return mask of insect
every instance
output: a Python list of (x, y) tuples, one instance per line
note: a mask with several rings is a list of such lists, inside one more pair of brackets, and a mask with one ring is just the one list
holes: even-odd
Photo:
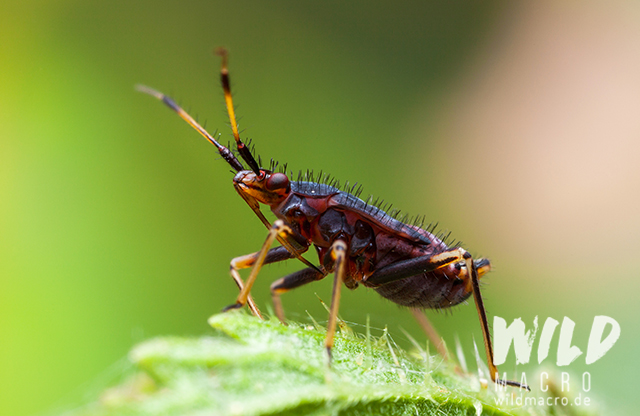
[[(498, 368), (493, 363), (493, 351), (487, 319), (478, 280), (491, 269), (488, 259), (474, 259), (464, 248), (457, 246), (449, 247), (429, 230), (403, 222), (374, 204), (363, 201), (351, 192), (344, 191), (321, 179), (291, 180), (285, 172), (261, 167), (240, 137), (230, 88), (227, 51), (221, 48), (216, 51), (222, 60), (221, 78), (226, 106), (238, 154), (247, 167), (226, 147), (222, 145), (169, 97), (146, 86), (137, 86), (138, 90), (159, 99), (215, 146), (222, 157), (236, 172), (233, 182), (234, 188), (268, 229), (268, 236), (258, 252), (234, 258), (230, 265), (230, 273), (240, 290), (235, 303), (224, 309), (228, 310), (248, 306), (254, 315), (261, 317), (260, 312), (249, 293), (263, 265), (296, 258), (308, 267), (275, 281), (270, 287), (276, 316), (284, 323), (285, 317), (280, 298), (281, 293), (324, 278), (333, 272), (334, 278), (325, 346), (330, 361), (337, 319), (342, 284), (351, 290), (361, 285), (371, 288), (384, 297), (402, 306), (409, 307), (433, 340), (437, 338), (421, 309), (444, 308), (456, 305), (473, 295), (482, 330), (490, 374), (493, 381), (499, 384), (529, 389), (526, 385), (513, 381), (498, 379)], [(317, 267), (302, 256), (312, 245), (316, 248), (320, 263)], [(261, 205), (268, 206), (277, 219), (271, 224), (261, 210)], [(238, 270), (252, 268), (245, 283)], [(271, 248), (276, 240), (281, 246)]]

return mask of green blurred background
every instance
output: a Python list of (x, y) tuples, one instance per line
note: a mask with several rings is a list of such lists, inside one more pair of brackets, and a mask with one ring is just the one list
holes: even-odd
[[(483, 289), (489, 313), (510, 320), (568, 316), (577, 323), (573, 343), (585, 351), (594, 315), (609, 315), (619, 321), (623, 334), (613, 349), (598, 362), (586, 367), (583, 354), (567, 369), (575, 375), (588, 370), (592, 376), (592, 395), (614, 414), (630, 410), (635, 401), (639, 320), (637, 259), (640, 248), (640, 116), (640, 11), (637, 2), (538, 2), (527, 5), (490, 2), (392, 2), (204, 1), (170, 2), (0, 1), (0, 413), (10, 415), (53, 413), (97, 397), (102, 387), (126, 366), (126, 354), (135, 343), (160, 334), (197, 335), (209, 333), (206, 318), (234, 300), (237, 291), (227, 273), (230, 258), (259, 249), (266, 230), (232, 189), (229, 168), (209, 145), (176, 116), (149, 97), (133, 91), (134, 84), (143, 83), (166, 92), (229, 137), (213, 47), (224, 45), (229, 49), (232, 81), (244, 136), (252, 138), (262, 158), (288, 162), (291, 170), (322, 169), (342, 180), (363, 182), (366, 192), (384, 198), (405, 211), (426, 216), (452, 232), (473, 254), (490, 257), (495, 266)], [(344, 294), (340, 314), (358, 329), (369, 314), (373, 328), (388, 327), (399, 345), (410, 345), (400, 327), (421, 341), (425, 339), (409, 314), (364, 288)], [(468, 304), (449, 313), (429, 314), (449, 344), (457, 333), (471, 360), (472, 337), (481, 338), (474, 307)], [(307, 312), (322, 322), (327, 314), (316, 298), (330, 299), (330, 278), (283, 296), (289, 318), (308, 322)], [(270, 306), (269, 282), (302, 266), (294, 261), (265, 268), (252, 293), (264, 310)], [(554, 348), (545, 364), (554, 370)], [(513, 357), (501, 370), (514, 372)]]

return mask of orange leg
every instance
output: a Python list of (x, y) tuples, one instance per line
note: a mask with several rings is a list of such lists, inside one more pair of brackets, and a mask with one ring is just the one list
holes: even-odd
[[(242, 307), (249, 302), (251, 289), (261, 268), (265, 264), (265, 260), (273, 242), (279, 236), (284, 239), (293, 231), (281, 220), (277, 220), (273, 224), (265, 241), (260, 251), (255, 254), (238, 258), (232, 261), (231, 270), (232, 276), (240, 288), (240, 293), (237, 298), (235, 303), (224, 308), (223, 311), (227, 311), (231, 309), (236, 309)], [(234, 262), (236, 267), (253, 263), (250, 274), (245, 285), (240, 277), (236, 269), (234, 273)], [(248, 257), (252, 255), (252, 260)], [(233, 261), (238, 260), (237, 263)]]
[[(490, 336), (490, 332), (485, 309), (479, 285), (478, 269), (474, 263), (472, 256), (462, 248), (456, 248), (433, 255), (415, 258), (394, 263), (374, 272), (367, 280), (367, 282), (380, 285), (412, 276), (417, 274), (435, 270), (456, 263), (464, 263), (470, 276), (466, 281), (468, 293), (472, 291), (482, 330), (487, 360), (491, 378), (495, 383), (530, 390), (528, 386), (515, 381), (504, 380), (498, 379), (498, 370), (493, 361), (493, 349)], [(488, 271), (488, 266), (480, 265), (481, 273)]]
[(334, 280), (327, 332), (325, 340), (325, 347), (327, 352), (329, 366), (331, 362), (331, 349), (333, 345), (338, 313), (340, 297), (340, 294), (345, 273), (345, 263), (347, 246), (345, 242), (341, 240), (336, 240), (331, 247), (331, 255), (334, 262), (334, 268), (335, 276)]

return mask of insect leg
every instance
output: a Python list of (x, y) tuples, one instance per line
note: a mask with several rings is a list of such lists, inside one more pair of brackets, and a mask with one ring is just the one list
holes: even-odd
[(487, 317), (479, 286), (478, 267), (484, 273), (490, 268), (488, 261), (482, 259), (476, 263), (468, 252), (462, 248), (457, 248), (430, 256), (424, 256), (397, 262), (381, 268), (368, 277), (365, 282), (373, 286), (380, 285), (441, 268), (453, 263), (464, 262), (471, 279), (466, 279), (467, 291), (473, 293), (482, 331), (491, 379), (496, 383), (530, 390), (528, 386), (514, 381), (498, 379), (498, 370), (493, 361), (493, 351)]
[(276, 220), (270, 230), (266, 240), (255, 258), (251, 271), (246, 283), (242, 289), (234, 304), (230, 305), (223, 309), (223, 312), (232, 309), (240, 308), (246, 304), (250, 294), (250, 291), (261, 268), (265, 261), (267, 254), (276, 237), (279, 236), (285, 239), (293, 231), (281, 220)]
[(489, 370), (492, 381), (498, 384), (512, 386), (530, 391), (530, 389), (527, 385), (514, 381), (506, 380), (502, 380), (498, 378), (499, 373), (497, 367), (493, 361), (494, 357), (489, 327), (484, 306), (483, 299), (480, 292), (478, 272), (471, 256), (468, 252), (465, 251), (465, 262), (467, 271), (470, 271), (471, 278), (470, 281), (472, 286), (475, 303), (482, 329)]
[[(449, 357), (449, 353), (442, 339), (435, 328), (422, 310), (418, 308), (411, 308), (410, 311), (425, 333), (432, 344), (435, 345), (439, 354), (447, 360)], [(490, 263), (487, 259), (474, 259), (474, 264), (476, 267), (478, 273), (478, 277), (481, 277), (490, 271), (491, 268)]]
[(444, 343), (442, 339), (438, 334), (435, 328), (431, 323), (423, 311), (417, 308), (409, 308), (412, 314), (423, 330), (426, 334), (430, 342), (435, 345), (438, 352), (445, 360), (449, 360), (449, 355)]
[[(230, 267), (230, 274), (241, 292), (244, 287), (244, 282), (240, 276), (239, 271), (241, 269), (245, 269), (253, 266), (256, 258), (259, 253), (254, 253), (237, 257), (231, 260)], [(267, 264), (282, 261), (295, 257), (295, 255), (289, 252), (286, 247), (281, 246), (269, 250), (264, 260), (264, 264)], [(262, 319), (262, 316), (250, 294), (247, 299), (247, 303), (253, 315)]]
[(331, 247), (331, 256), (334, 262), (335, 275), (332, 294), (329, 319), (327, 329), (327, 334), (325, 340), (325, 347), (327, 352), (329, 366), (331, 362), (331, 349), (333, 345), (338, 313), (341, 287), (344, 280), (346, 254), (347, 246), (345, 242), (341, 240), (336, 240)]
[(276, 280), (271, 286), (271, 292), (276, 315), (283, 324), (286, 324), (284, 312), (280, 298), (280, 294), (284, 293), (290, 290), (311, 282), (324, 278), (327, 274), (320, 272), (314, 268), (307, 268)]
[(436, 254), (418, 257), (396, 262), (377, 270), (368, 277), (364, 282), (372, 286), (380, 285), (435, 270), (453, 263), (464, 261), (466, 250), (458, 248)]
[[(309, 244), (300, 234), (294, 231), (291, 231), (286, 238), (279, 235), (275, 237), (281, 245), (287, 248), (289, 252), (293, 253), (295, 257), (308, 266), (314, 268), (320, 272), (320, 269), (315, 266), (310, 262), (300, 255), (308, 249)], [(268, 230), (271, 230), (272, 226), (261, 211), (259, 202), (254, 198), (244, 193), (240, 193), (240, 195), (250, 207), (252, 210), (258, 217)]]

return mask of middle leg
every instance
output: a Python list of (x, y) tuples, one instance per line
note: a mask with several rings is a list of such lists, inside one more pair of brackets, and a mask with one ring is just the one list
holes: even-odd
[(276, 315), (281, 322), (286, 325), (284, 312), (280, 298), (280, 294), (314, 281), (322, 279), (326, 276), (326, 272), (320, 272), (315, 268), (309, 267), (279, 279), (274, 282), (271, 286), (271, 290), (272, 298)]
[(337, 321), (340, 297), (340, 293), (345, 276), (345, 268), (347, 245), (343, 240), (336, 240), (331, 247), (330, 255), (334, 265), (335, 275), (332, 294), (329, 318), (327, 329), (327, 334), (325, 340), (325, 346), (328, 358), (328, 365), (330, 365), (332, 357), (331, 351), (334, 341), (334, 337)]

